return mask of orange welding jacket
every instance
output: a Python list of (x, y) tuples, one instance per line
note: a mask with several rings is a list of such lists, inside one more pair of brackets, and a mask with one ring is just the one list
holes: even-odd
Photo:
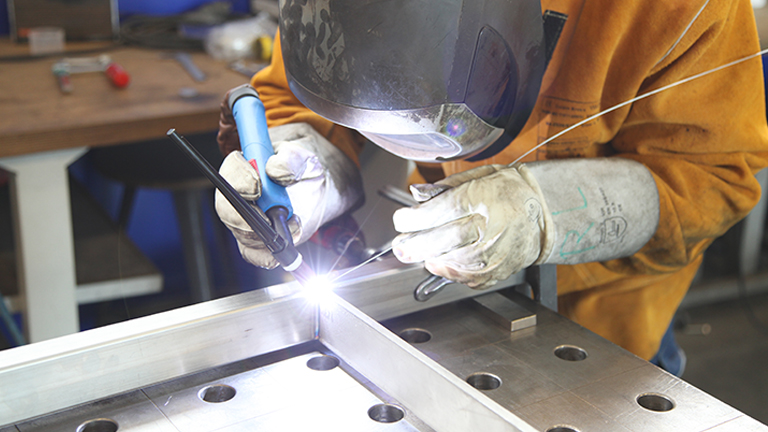
[[(533, 154), (525, 160), (586, 157), (626, 157), (642, 163), (653, 173), (660, 196), (660, 222), (654, 237), (632, 257), (602, 262), (558, 266), (559, 313), (647, 360), (657, 352), (662, 337), (702, 261), (702, 253), (711, 241), (745, 216), (760, 198), (760, 187), (753, 174), (768, 165), (768, 137), (761, 60), (754, 58), (615, 110), (564, 135)], [(760, 51), (750, 0), (542, 0), (542, 8), (569, 15), (547, 69), (537, 103), (523, 131), (504, 151), (492, 158), (474, 163), (458, 161), (441, 164), (445, 176), (483, 164), (507, 164), (546, 138), (591, 115), (650, 91)], [(324, 120), (301, 105), (288, 89), (278, 40), (271, 65), (251, 80), (265, 104), (269, 126), (295, 122), (308, 122), (355, 161), (363, 141), (358, 134)]]

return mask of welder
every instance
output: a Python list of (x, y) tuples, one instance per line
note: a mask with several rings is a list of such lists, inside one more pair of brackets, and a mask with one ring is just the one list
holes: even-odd
[[(768, 141), (761, 62), (755, 59), (684, 84), (610, 112), (566, 134), (515, 163), (519, 157), (562, 129), (636, 96), (759, 51), (758, 38), (749, 0), (701, 0), (686, 2), (627, 0), (560, 1), (494, 0), (350, 1), (282, 0), (280, 27), (271, 64), (251, 80), (263, 101), (276, 154), (266, 164), (267, 175), (287, 187), (296, 214), (289, 223), (296, 243), (306, 241), (319, 226), (354, 207), (362, 198), (357, 156), (364, 142), (373, 142), (392, 153), (419, 162), (410, 191), (421, 204), (395, 212), (394, 225), (401, 234), (392, 242), (395, 255), (404, 262), (423, 262), (430, 272), (481, 290), (530, 265), (558, 264), (559, 312), (637, 355), (679, 374), (684, 362), (669, 337), (672, 318), (699, 267), (705, 247), (748, 213), (760, 197), (760, 187), (753, 174), (768, 165)], [(258, 177), (237, 150), (236, 127), (223, 103), (218, 142), (226, 158), (220, 170), (242, 193), (258, 195)], [(220, 199), (216, 210), (238, 239), (245, 260), (269, 268), (276, 264), (234, 212)]]

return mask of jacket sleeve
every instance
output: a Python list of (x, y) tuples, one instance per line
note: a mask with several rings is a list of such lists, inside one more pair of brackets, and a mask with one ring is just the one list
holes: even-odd
[(364, 141), (361, 135), (347, 128), (335, 124), (323, 118), (306, 107), (295, 97), (289, 88), (284, 67), (279, 32), (275, 38), (271, 63), (252, 77), (251, 84), (258, 92), (265, 107), (268, 126), (271, 127), (291, 123), (306, 122), (340, 149), (357, 164), (359, 164), (358, 157)]
[[(758, 57), (713, 73), (634, 103), (610, 145), (617, 156), (636, 160), (648, 167), (654, 176), (660, 195), (660, 221), (656, 233), (641, 251), (629, 258), (604, 263), (608, 269), (622, 273), (638, 273), (655, 274), (676, 271), (696, 259), (711, 242), (748, 214), (760, 197), (760, 187), (753, 174), (768, 165), (768, 141), (762, 68)], [(692, 23), (666, 53), (650, 68), (637, 94), (661, 87), (760, 51), (750, 1), (707, 0)], [(606, 81), (606, 91), (610, 91), (611, 79)], [(636, 55), (625, 51), (624, 56)]]

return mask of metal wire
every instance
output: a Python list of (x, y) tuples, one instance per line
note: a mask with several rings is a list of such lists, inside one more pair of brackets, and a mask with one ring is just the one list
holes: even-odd
[(638, 101), (680, 85), (697, 79), (757, 57), (763, 56), (761, 55), (768, 53), (768, 48), (761, 51), (741, 58), (725, 64), (678, 81), (648, 92), (613, 106), (584, 119), (546, 139), (546, 140), (527, 151), (509, 165), (513, 165), (543, 146), (569, 132), (604, 115), (631, 104)]

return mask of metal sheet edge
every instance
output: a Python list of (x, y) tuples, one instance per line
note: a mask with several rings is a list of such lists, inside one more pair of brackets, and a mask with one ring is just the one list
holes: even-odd
[(402, 403), (418, 417), (436, 430), (447, 432), (464, 432), (470, 430), (532, 432), (536, 429), (453, 374), (425, 355), (402, 340), (377, 322), (337, 296), (321, 305), (319, 340), (355, 369)]
[[(0, 426), (6, 425), (188, 374), (306, 342), (314, 338), (313, 311), (305, 307), (306, 300), (296, 295), (274, 299), (275, 291), (263, 290), (200, 304), (0, 352), (0, 379), (3, 389), (0, 399)], [(282, 287), (278, 294), (290, 294), (291, 290)], [(258, 331), (266, 327), (271, 331)]]

